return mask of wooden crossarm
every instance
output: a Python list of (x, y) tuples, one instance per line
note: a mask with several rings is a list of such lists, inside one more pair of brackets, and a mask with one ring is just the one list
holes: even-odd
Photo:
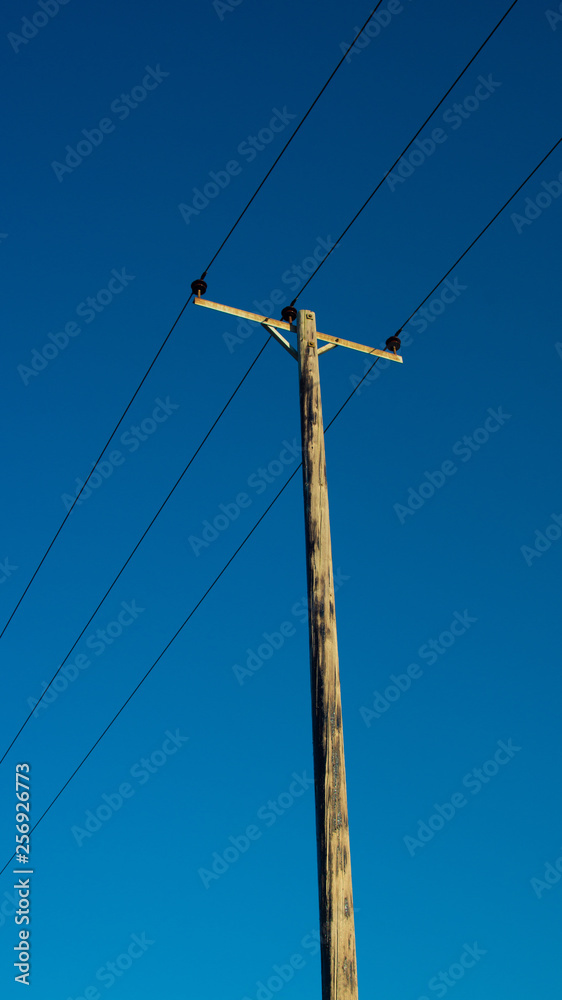
[[(295, 332), (297, 327), (283, 321), (210, 301), (199, 297), (194, 297), (194, 304), (250, 320), (259, 323), (295, 357), (296, 353), (286, 339), (275, 331), (280, 329)], [(401, 363), (403, 362), (402, 356), (394, 353), (373, 348), (330, 335), (323, 334), (317, 331), (315, 336), (329, 345), (319, 350), (323, 352), (331, 347), (338, 346), (346, 347), (361, 352)]]
[(398, 362), (403, 363), (403, 357), (392, 352), (384, 351), (376, 349), (340, 338), (323, 334), (317, 331), (317, 338), (321, 340), (326, 341), (335, 346), (342, 346), (379, 357)]

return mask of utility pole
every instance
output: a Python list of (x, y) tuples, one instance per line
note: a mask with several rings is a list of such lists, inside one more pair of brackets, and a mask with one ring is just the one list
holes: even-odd
[(356, 1000), (358, 995), (348, 816), (332, 558), (315, 313), (301, 310), (298, 315), (298, 342), (303, 482), (305, 517), (314, 770), (323, 1000)]
[[(388, 338), (389, 351), (377, 350), (317, 332), (315, 314), (307, 310), (296, 311), (293, 305), (282, 310), (283, 322), (205, 300), (206, 283), (201, 279), (192, 283), (196, 304), (257, 321), (298, 361), (307, 574), (311, 690), (321, 954), (322, 1000), (358, 1000), (353, 901), (340, 685), (327, 483), (318, 358), (320, 354), (339, 345), (399, 362), (403, 359), (396, 352), (400, 345), (398, 337)], [(280, 333), (280, 329), (297, 332), (298, 350)], [(318, 338), (328, 342), (318, 349)]]

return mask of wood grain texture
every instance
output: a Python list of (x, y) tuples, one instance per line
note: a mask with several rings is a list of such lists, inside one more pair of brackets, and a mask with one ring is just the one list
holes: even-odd
[[(403, 363), (403, 357), (392, 352), (376, 349), (371, 347), (330, 335), (324, 334), (317, 332), (317, 339), (325, 341), (334, 346), (342, 346), (389, 360)], [(319, 353), (325, 349), (324, 347)]]
[(352, 886), (340, 685), (326, 469), (318, 361), (317, 337), (314, 313), (302, 309), (298, 315), (299, 378), (309, 617), (309, 630), (319, 891), (322, 981), (322, 1000), (354, 1000), (358, 997)]
[(278, 328), (290, 331), (295, 329), (290, 324), (284, 321), (275, 319), (275, 317), (268, 317), (218, 303), (197, 296), (193, 298), (194, 304), (240, 317), (252, 320), (259, 323), (268, 323)]

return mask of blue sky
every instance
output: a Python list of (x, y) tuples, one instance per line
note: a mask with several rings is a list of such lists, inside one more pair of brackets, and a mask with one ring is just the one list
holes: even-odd
[[(562, 495), (558, 438), (562, 360), (559, 290), (562, 148), (558, 147), (419, 313), (419, 304), (558, 139), (562, 19), (557, 7), (519, 0), (394, 173), (299, 299), (325, 332), (377, 347), (406, 322), (402, 366), (375, 367), (326, 437), (346, 756), (360, 995), (390, 1000), (552, 997), (559, 987), (562, 821), (559, 797), (559, 583), (562, 554)], [(145, 3), (140, 7), (18, 2), (2, 12), (6, 155), (0, 243), (3, 265), (3, 523), (0, 547), (0, 622), (6, 621), (76, 493), (201, 273), (371, 9), (369, 5), (307, 2)], [(258, 999), (320, 997), (320, 979), (302, 495), (299, 472), (32, 835), (31, 982), (39, 998), (225, 997)], [(41, 815), (299, 464), (298, 368), (272, 341), (71, 655), (65, 670), (0, 767), (4, 865), (15, 847), (15, 764), (30, 763), (32, 817)], [(279, 314), (510, 5), (506, 0), (449, 5), (441, 0), (384, 0), (378, 22), (338, 73), (208, 273), (208, 298), (245, 309)], [(265, 332), (190, 304), (153, 369), (3, 638), (0, 725), (5, 750), (261, 346)], [(324, 418), (329, 420), (366, 371), (364, 355), (338, 348), (321, 359)], [(16, 996), (14, 883), (10, 865), (0, 883), (0, 961), (3, 996)]]

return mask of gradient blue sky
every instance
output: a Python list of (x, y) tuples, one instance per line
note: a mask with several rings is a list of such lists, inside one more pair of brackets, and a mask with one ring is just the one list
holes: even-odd
[[(562, 147), (558, 148), (450, 276), (456, 293), (439, 288), (430, 311), (408, 323), (403, 366), (390, 366), (362, 387), (328, 433), (327, 444), (355, 904), (360, 995), (388, 1000), (553, 997), (559, 993), (562, 827), (559, 787), (561, 487), (559, 445), (562, 339), (559, 298)], [(369, 4), (241, 0), (228, 11), (210, 3), (66, 4), (23, 43), (13, 40), (41, 7), (16, 0), (1, 13), (6, 146), (0, 248), (4, 273), (2, 394), (4, 403), (1, 622), (5, 622), (65, 512), (64, 497), (83, 479), (204, 267), (369, 12)], [(312, 761), (301, 478), (299, 473), (33, 835), (32, 988), (40, 1000), (123, 998), (307, 998), (320, 996)], [(33, 816), (41, 814), (295, 468), (299, 426), (296, 364), (272, 342), (71, 657), (67, 686), (31, 721), (0, 768), (3, 865), (14, 850), (15, 763), (31, 765)], [(540, 2), (520, 0), (423, 133), (443, 129), (434, 150), (401, 182), (384, 186), (297, 304), (316, 311), (319, 330), (376, 346), (395, 332), (559, 137), (562, 22)], [(209, 298), (254, 310), (275, 291), (288, 304), (314, 251), (335, 239), (510, 4), (505, 0), (384, 2), (385, 24), (344, 65), (208, 274)], [(3, 638), (0, 731), (6, 747), (263, 342), (261, 327), (237, 336), (237, 321), (189, 306), (112, 443), (111, 474), (76, 508)], [(321, 359), (326, 423), (365, 371), (364, 356), (338, 349)], [(3, 997), (19, 996), (14, 977), (13, 877), (7, 869), (0, 882), (0, 975)], [(246, 505), (206, 548), (192, 542), (242, 492)], [(213, 171), (225, 186), (197, 215), (179, 211), (212, 181)], [(105, 119), (95, 147), (67, 172), (56, 167)], [(283, 128), (258, 151), (246, 144), (280, 112)], [(203, 874), (230, 847), (226, 869), (213, 881)], [(76, 833), (103, 806), (98, 831)]]

